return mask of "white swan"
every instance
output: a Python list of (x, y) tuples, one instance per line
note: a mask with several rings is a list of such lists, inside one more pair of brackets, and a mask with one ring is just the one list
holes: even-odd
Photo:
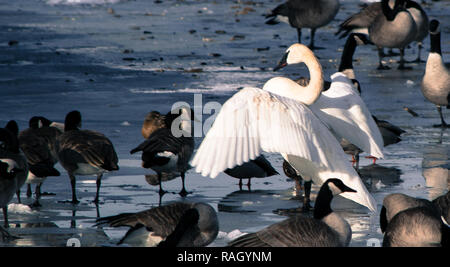
[[(263, 151), (271, 153), (281, 153), (286, 160), (306, 179), (311, 179), (316, 185), (321, 185), (329, 178), (337, 178), (358, 192), (357, 194), (345, 193), (341, 195), (347, 198), (367, 207), (372, 211), (376, 211), (376, 203), (349, 162), (345, 160), (346, 156), (339, 143), (333, 135), (321, 121), (305, 104), (314, 103), (320, 95), (323, 87), (323, 82), (320, 64), (310, 49), (310, 53), (305, 55), (308, 60), (304, 60), (310, 68), (314, 67), (320, 71), (311, 72), (311, 82), (307, 87), (292, 91), (293, 98), (288, 98), (257, 88), (244, 88), (225, 102), (214, 123), (198, 149), (191, 163), (195, 170), (205, 176), (215, 177), (222, 171), (256, 158)], [(296, 83), (290, 80), (286, 80), (288, 82)]]
[[(321, 64), (316, 60), (312, 51), (305, 46), (300, 44), (294, 44), (287, 49), (286, 53), (275, 70), (291, 64), (296, 64), (304, 62), (308, 67), (310, 74), (310, 83), (305, 88), (288, 78), (282, 77), (276, 77), (271, 79), (264, 85), (263, 90), (287, 97), (295, 99), (307, 105), (319, 119), (326, 124), (339, 140), (344, 138), (375, 158), (384, 158), (382, 150), (384, 146), (383, 139), (379, 129), (369, 110), (359, 95), (354, 89), (352, 81), (344, 74), (340, 72), (335, 73), (330, 77), (332, 82), (330, 87), (327, 91), (321, 92), (317, 90), (323, 82)], [(310, 98), (298, 97), (302, 91), (308, 92), (312, 97), (316, 97), (315, 102)]]

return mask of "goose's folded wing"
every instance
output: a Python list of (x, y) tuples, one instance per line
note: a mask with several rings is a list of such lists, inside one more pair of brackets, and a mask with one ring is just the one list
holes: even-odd
[(365, 152), (377, 158), (383, 158), (382, 148), (384, 147), (383, 139), (379, 129), (370, 112), (366, 105), (359, 95), (353, 90), (351, 81), (341, 73), (335, 73), (332, 77), (332, 83), (329, 90), (325, 91), (316, 102), (310, 105), (310, 109), (340, 138), (344, 138), (361, 149)]
[(256, 158), (264, 151), (270, 153), (279, 153), (291, 156), (301, 161), (301, 166), (306, 168), (298, 171), (312, 179), (319, 186), (329, 178), (334, 177), (342, 179), (349, 186), (358, 191), (358, 194), (341, 195), (376, 211), (376, 204), (359, 177), (348, 161), (344, 152), (336, 139), (328, 129), (312, 112), (307, 106), (297, 101), (270, 93), (257, 88), (244, 88), (224, 103), (214, 123), (199, 147), (191, 163), (195, 170), (205, 176), (216, 177), (220, 172)]

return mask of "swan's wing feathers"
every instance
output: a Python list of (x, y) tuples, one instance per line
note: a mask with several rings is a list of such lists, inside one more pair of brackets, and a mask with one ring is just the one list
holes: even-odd
[(296, 166), (303, 177), (309, 177), (319, 186), (329, 178), (335, 177), (343, 180), (345, 184), (356, 190), (359, 194), (341, 194), (343, 196), (368, 207), (372, 210), (376, 211), (376, 203), (367, 190), (356, 172), (347, 160), (346, 156), (339, 143), (328, 129), (313, 113), (310, 109), (303, 104), (293, 99), (282, 97), (257, 88), (244, 88), (225, 102), (214, 123), (199, 147), (191, 163), (195, 170), (205, 176), (216, 177), (220, 172), (256, 158), (264, 151), (271, 153), (280, 153), (291, 163)]
[(340, 73), (336, 73), (332, 77), (333, 82), (329, 90), (323, 92), (320, 98), (313, 104), (310, 107), (313, 111), (325, 124), (329, 126), (336, 135), (340, 138), (344, 138), (367, 153), (378, 158), (384, 157), (382, 150), (384, 146), (383, 139), (379, 129), (370, 112), (366, 105), (359, 95), (354, 91), (350, 80)]
[(224, 104), (213, 125), (204, 139), (192, 161), (192, 165), (204, 176), (216, 177), (220, 172), (258, 157), (262, 150), (274, 153), (283, 153), (297, 156), (314, 162), (320, 166), (331, 166), (324, 152), (330, 142), (327, 138), (331, 138), (335, 142), (334, 137), (329, 134), (326, 128), (312, 113), (305, 105), (294, 100), (275, 95), (256, 88), (244, 88), (232, 97)]

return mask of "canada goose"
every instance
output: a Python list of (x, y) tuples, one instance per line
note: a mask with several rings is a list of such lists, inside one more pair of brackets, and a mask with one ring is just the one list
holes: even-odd
[(237, 166), (225, 170), (224, 172), (228, 175), (235, 178), (239, 179), (239, 187), (242, 191), (242, 179), (248, 179), (247, 187), (250, 189), (251, 183), (251, 178), (255, 177), (256, 178), (262, 178), (271, 176), (279, 174), (272, 166), (268, 160), (262, 155), (261, 155), (255, 159)]
[(411, 208), (420, 207), (425, 207), (428, 209), (435, 210), (435, 214), (437, 212), (436, 207), (429, 201), (425, 199), (417, 198), (412, 197), (401, 193), (394, 193), (390, 194), (384, 198), (382, 208), (380, 214), (380, 227), (382, 232), (384, 233), (387, 227), (394, 216), (399, 213), (403, 211)]
[[(8, 204), (24, 181), (24, 177), (28, 171), (26, 161), (22, 158), (15, 133), (6, 128), (0, 128), (0, 207), (3, 211), (4, 225), (5, 229), (9, 227), (7, 206)], [(0, 231), (4, 239), (14, 238), (14, 236), (10, 235), (4, 228), (0, 226)]]
[(446, 194), (436, 198), (432, 202), (438, 209), (439, 210), (442, 217), (447, 225), (450, 225), (450, 192), (449, 190)]
[(425, 11), (421, 6), (420, 4), (414, 1), (410, 0), (406, 0), (406, 6), (405, 4), (406, 9), (411, 15), (416, 25), (417, 29), (417, 31), (414, 40), (418, 45), (418, 54), (417, 58), (412, 62), (418, 62), (416, 63), (425, 62), (420, 59), (421, 54), (421, 50), (423, 47), (423, 41), (428, 34), (429, 24), (429, 20), (427, 15)]
[(320, 247), (325, 246), (329, 247), (348, 246), (351, 240), (352, 231), (350, 226), (346, 220), (332, 210), (330, 205), (334, 195), (344, 192), (352, 193), (356, 191), (348, 187), (340, 179), (330, 178), (321, 187), (317, 197), (314, 212), (314, 218), (298, 215), (272, 225), (257, 232), (241, 236), (229, 243), (228, 246), (237, 247), (299, 247), (303, 246), (312, 247)]
[[(368, 29), (379, 15), (383, 15), (382, 2), (376, 2), (368, 5), (357, 13), (352, 15), (339, 25), (339, 30), (334, 35), (342, 34), (338, 38), (342, 38), (346, 36), (351, 32), (357, 32), (368, 33)], [(405, 6), (406, 10), (410, 13), (416, 25), (417, 29), (414, 40), (418, 43), (418, 56), (415, 62), (420, 62), (420, 54), (422, 47), (422, 42), (428, 33), (428, 17), (426, 13), (423, 9), (416, 1), (406, 0)], [(395, 0), (389, 0), (388, 2), (390, 9), (394, 8)], [(381, 57), (384, 56), (382, 48), (379, 52)]]
[(19, 203), (21, 203), (20, 192), (21, 187), (22, 187), (26, 180), (29, 167), (25, 156), (23, 152), (20, 148), (18, 139), (19, 129), (16, 121), (10, 120), (6, 125), (4, 129), (8, 131), (13, 135), (8, 141), (5, 141), (9, 144), (0, 149), (0, 158), (9, 158), (15, 161), (19, 169), (23, 170), (23, 172), (18, 173), (16, 178), (17, 182), (16, 187), (16, 195)]
[(405, 8), (405, 0), (396, 0), (393, 9), (389, 5), (389, 0), (382, 0), (381, 2), (382, 14), (378, 15), (371, 24), (368, 29), (370, 40), (378, 47), (379, 55), (379, 64), (378, 69), (389, 69), (389, 67), (382, 65), (382, 58), (383, 54), (382, 50), (384, 47), (391, 48), (400, 48), (400, 54), (399, 69), (407, 69), (404, 65), (405, 62), (404, 57), (404, 48), (415, 39), (417, 31), (417, 27), (415, 22), (410, 13)]
[[(166, 192), (162, 188), (162, 179), (163, 173), (174, 174), (169, 177), (173, 178), (181, 176), (182, 182), (182, 190), (178, 193), (184, 198), (188, 193), (185, 187), (185, 172), (190, 168), (189, 161), (192, 155), (194, 148), (194, 140), (192, 134), (184, 130), (190, 124), (189, 120), (194, 120), (192, 109), (181, 108), (181, 113), (177, 116), (172, 111), (164, 116), (154, 110), (147, 115), (142, 128), (142, 134), (146, 140), (138, 146), (129, 152), (132, 154), (142, 150), (142, 167), (146, 168), (150, 168), (157, 172), (159, 185), (159, 194), (161, 198)], [(179, 136), (175, 136), (174, 131), (179, 131)]]
[[(25, 171), (18, 168), (17, 164), (14, 160), (6, 158), (0, 158), (0, 207), (3, 211), (4, 225), (3, 223), (4, 229), (0, 224), (0, 231), (3, 239), (11, 239), (16, 237), (10, 234), (5, 228), (9, 228), (8, 213), (8, 204), (13, 197), (16, 192), (17, 184), (17, 175), (22, 173)], [(0, 132), (1, 135), (4, 134)]]
[(302, 28), (311, 28), (311, 34), (309, 47), (311, 49), (318, 48), (314, 46), (314, 38), (316, 29), (324, 26), (331, 22), (337, 14), (340, 7), (340, 4), (338, 0), (289, 0), (284, 3), (279, 5), (274, 9), (271, 12), (266, 18), (270, 18), (265, 24), (277, 24), (279, 20), (290, 24), (290, 26), (297, 29), (298, 38), (298, 42), (301, 43), (301, 32)]
[(423, 206), (419, 207), (410, 208), (400, 212), (394, 216), (387, 226), (383, 241), (383, 247), (416, 247), (441, 246), (447, 242), (446, 237), (447, 228), (433, 210)]
[(163, 247), (199, 247), (206, 246), (216, 239), (219, 228), (217, 215), (215, 211), (209, 204), (202, 203), (175, 202), (167, 205), (157, 207), (137, 213), (125, 213), (114, 216), (106, 217), (97, 219), (97, 225), (107, 224), (112, 227), (128, 226), (130, 228), (124, 237), (120, 240), (118, 244), (128, 244), (132, 246), (145, 246), (152, 247), (156, 246)]
[(75, 204), (79, 203), (76, 194), (76, 180), (75, 175), (97, 175), (96, 183), (97, 187), (96, 196), (93, 203), (98, 204), (101, 181), (104, 172), (119, 170), (118, 162), (118, 158), (112, 143), (106, 136), (99, 132), (88, 130), (81, 130), (82, 117), (80, 112), (76, 110), (69, 112), (66, 116), (64, 126), (64, 132), (57, 137), (56, 148), (58, 158), (60, 163), (68, 173), (71, 182), (72, 194), (72, 203)]
[(58, 160), (56, 148), (55, 146), (57, 137), (62, 133), (59, 128), (51, 126), (53, 122), (43, 117), (34, 116), (29, 121), (29, 128), (20, 132), (19, 137), (19, 144), (27, 159), (29, 166), (29, 171), (26, 182), (28, 187), (27, 195), (31, 197), (31, 184), (36, 184), (35, 194), (35, 202), (31, 205), (36, 206), (40, 206), (39, 199), (41, 195), (41, 191), (40, 189), (42, 184), (48, 176), (60, 176), (60, 172), (56, 169), (54, 167)]
[[(284, 160), (283, 163), (283, 170), (286, 176), (294, 180), (296, 184), (295, 189), (296, 187), (296, 193), (298, 194), (301, 189), (302, 191), (302, 188), (301, 183), (303, 179), (298, 171), (297, 171), (290, 165), (288, 161)], [(310, 195), (312, 183), (312, 181), (304, 181), (304, 195), (303, 202), (302, 211), (308, 211), (311, 209), (310, 200)]]
[(444, 64), (442, 57), (440, 38), (441, 33), (440, 32), (439, 21), (433, 19), (430, 23), (430, 43), (431, 45), (430, 50), (426, 64), (425, 73), (422, 80), (421, 90), (425, 98), (432, 103), (436, 105), (441, 120), (441, 124), (432, 126), (435, 127), (449, 128), (450, 125), (445, 122), (442, 112), (441, 107), (446, 106), (450, 109), (450, 73), (447, 64)]
[(432, 202), (425, 199), (416, 198), (400, 193), (396, 193), (388, 195), (384, 198), (380, 216), (380, 229), (384, 233), (383, 246), (435, 246), (448, 245), (448, 235), (450, 230), (441, 219), (441, 214), (438, 206)]
[(254, 159), (264, 151), (271, 153), (279, 153), (299, 172), (304, 179), (311, 180), (320, 187), (329, 177), (338, 177), (346, 184), (357, 190), (359, 194), (350, 194), (344, 193), (343, 196), (367, 207), (372, 211), (376, 211), (376, 203), (349, 162), (344, 160), (345, 154), (336, 139), (324, 123), (310, 110), (310, 105), (318, 100), (323, 88), (322, 70), (319, 62), (310, 49), (303, 45), (297, 43), (291, 50), (300, 49), (300, 55), (294, 51), (290, 54), (304, 59), (311, 73), (311, 81), (307, 87), (301, 87), (292, 80), (279, 77), (281, 82), (289, 86), (275, 86), (274, 92), (249, 87), (242, 89), (224, 103), (211, 128), (200, 145), (191, 163), (195, 170), (205, 176), (215, 177), (224, 170)]

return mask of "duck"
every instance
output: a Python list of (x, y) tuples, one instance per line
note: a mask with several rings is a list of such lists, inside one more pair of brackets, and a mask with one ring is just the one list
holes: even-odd
[(162, 247), (201, 247), (206, 246), (215, 240), (218, 234), (219, 224), (216, 212), (212, 206), (203, 202), (175, 202), (165, 205), (156, 207), (143, 211), (135, 213), (126, 213), (97, 219), (97, 225), (107, 225), (114, 227), (126, 226), (130, 228), (118, 244), (126, 244), (131, 246)]
[(242, 179), (248, 179), (247, 187), (250, 189), (251, 183), (251, 178), (263, 178), (268, 177), (279, 174), (273, 167), (270, 163), (264, 156), (265, 155), (260, 155), (255, 159), (237, 166), (225, 170), (224, 172), (228, 175), (235, 178), (239, 179), (239, 189), (242, 190)]
[(17, 122), (14, 120), (9, 120), (4, 129), (10, 132), (12, 135), (7, 142), (8, 144), (1, 148), (0, 149), (0, 157), (5, 158), (9, 158), (13, 160), (17, 165), (19, 169), (24, 171), (19, 173), (18, 172), (16, 180), (17, 181), (16, 188), (16, 194), (18, 202), (21, 203), (21, 199), (20, 195), (21, 191), (21, 188), (24, 184), (26, 180), (29, 167), (27, 160), (21, 148), (20, 147), (18, 138), (19, 132), (19, 128)]
[(310, 105), (316, 102), (321, 95), (323, 84), (322, 70), (320, 64), (312, 51), (304, 45), (296, 44), (294, 49), (301, 49), (303, 53), (291, 53), (299, 60), (303, 57), (311, 73), (311, 81), (307, 87), (298, 86), (294, 81), (284, 78), (279, 80), (286, 83), (281, 84), (276, 92), (253, 87), (245, 87), (235, 94), (224, 103), (214, 122), (201, 143), (190, 164), (200, 175), (215, 178), (220, 172), (256, 158), (264, 151), (268, 153), (278, 153), (296, 169), (304, 179), (313, 181), (316, 185), (320, 186), (330, 177), (338, 177), (346, 184), (357, 190), (358, 194), (343, 193), (342, 196), (367, 207), (372, 211), (376, 211), (376, 202), (367, 190), (353, 167), (345, 159), (345, 154), (336, 138), (323, 121), (311, 110)]
[(316, 29), (324, 26), (328, 24), (334, 19), (340, 8), (340, 4), (339, 0), (289, 0), (284, 3), (279, 5), (272, 10), (270, 14), (266, 15), (266, 24), (272, 25), (280, 23), (279, 21), (285, 22), (290, 24), (290, 26), (297, 29), (298, 42), (301, 44), (302, 28), (307, 28), (311, 29), (311, 34), (309, 48), (314, 49), (320, 48), (314, 45), (314, 42)]
[(430, 51), (426, 63), (425, 72), (421, 84), (421, 92), (428, 101), (436, 105), (441, 120), (441, 124), (432, 125), (434, 127), (449, 128), (450, 125), (445, 122), (442, 112), (442, 106), (450, 107), (450, 77), (449, 64), (443, 63), (440, 39), (441, 34), (440, 31), (440, 22), (434, 19), (430, 21), (429, 29), (430, 33)]
[(354, 193), (357, 191), (345, 185), (340, 179), (330, 178), (321, 186), (318, 194), (314, 211), (313, 218), (302, 215), (297, 215), (277, 223), (271, 225), (257, 232), (244, 235), (237, 238), (227, 244), (231, 247), (344, 247), (349, 245), (351, 240), (352, 230), (347, 221), (331, 209), (331, 202), (334, 196), (343, 192)]
[[(195, 120), (192, 109), (185, 107), (181, 107), (179, 112), (171, 111), (165, 115), (161, 115), (159, 112), (155, 111), (148, 113), (144, 121), (141, 131), (142, 135), (146, 140), (130, 151), (131, 155), (142, 150), (142, 167), (152, 169), (157, 172), (160, 198), (167, 192), (162, 189), (162, 177), (166, 176), (171, 180), (181, 175), (182, 184), (182, 188), (179, 193), (183, 198), (190, 193), (186, 190), (185, 183), (185, 173), (190, 168), (189, 161), (192, 156), (195, 144), (193, 136), (190, 131), (190, 121)], [(174, 123), (178, 124), (175, 129), (180, 132), (175, 133), (172, 129)]]
[(91, 130), (81, 130), (82, 117), (80, 111), (74, 110), (66, 114), (64, 125), (64, 132), (56, 138), (56, 149), (59, 162), (67, 172), (70, 178), (72, 193), (72, 197), (71, 204), (79, 204), (76, 192), (76, 175), (96, 175), (96, 196), (93, 202), (97, 205), (99, 202), (99, 195), (102, 177), (105, 172), (109, 172), (119, 170), (118, 159), (113, 143), (103, 134), (99, 132)]
[(32, 195), (31, 184), (36, 184), (35, 191), (35, 200), (32, 206), (36, 207), (41, 206), (39, 199), (41, 195), (41, 188), (42, 184), (48, 176), (60, 176), (60, 172), (54, 167), (58, 160), (55, 144), (58, 136), (62, 134), (61, 128), (58, 123), (55, 123), (42, 116), (33, 116), (29, 121), (29, 128), (20, 132), (18, 138), (20, 147), (26, 156), (29, 167), (26, 183), (28, 188), (27, 193), (28, 198)]

